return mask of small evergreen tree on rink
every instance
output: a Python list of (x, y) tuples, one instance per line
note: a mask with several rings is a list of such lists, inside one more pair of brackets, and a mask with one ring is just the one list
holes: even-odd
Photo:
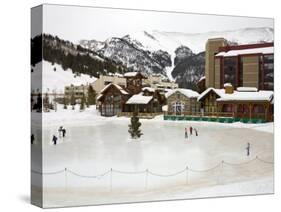
[(89, 102), (87, 98), (86, 101), (86, 107), (89, 108)]
[(71, 97), (70, 102), (72, 106), (72, 110), (74, 110), (75, 109), (76, 101), (74, 94), (74, 91), (71, 95)]
[(88, 91), (88, 96), (87, 100), (89, 105), (94, 105), (96, 102), (96, 93), (92, 86), (90, 85), (89, 84)]
[(45, 112), (49, 112), (50, 105), (48, 93), (46, 93), (43, 99), (43, 104), (44, 110)]
[(85, 101), (85, 96), (84, 93), (81, 99), (80, 107), (80, 111), (83, 111), (85, 108), (85, 103), (86, 99)]
[(67, 100), (65, 96), (64, 97), (63, 102), (64, 104), (63, 109), (67, 109)]
[(131, 138), (135, 139), (140, 138), (142, 134), (140, 128), (141, 124), (137, 115), (138, 115), (137, 112), (134, 112), (132, 117), (131, 118), (131, 125), (130, 123), (128, 132), (130, 133), (131, 137)]

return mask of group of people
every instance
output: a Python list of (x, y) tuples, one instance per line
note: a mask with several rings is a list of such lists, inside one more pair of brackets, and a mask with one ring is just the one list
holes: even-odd
[[(66, 135), (66, 130), (67, 129), (63, 128), (63, 126), (60, 126), (58, 130), (59, 134), (59, 137), (63, 137), (63, 139)], [(52, 141), (55, 146), (57, 143), (58, 137), (55, 135), (53, 135)]]
[[(189, 133), (191, 137), (193, 134), (193, 132), (194, 130), (195, 136), (198, 136), (198, 132), (197, 129), (196, 129), (191, 126), (189, 128)], [(185, 128), (185, 137), (187, 140), (188, 136), (188, 128)]]

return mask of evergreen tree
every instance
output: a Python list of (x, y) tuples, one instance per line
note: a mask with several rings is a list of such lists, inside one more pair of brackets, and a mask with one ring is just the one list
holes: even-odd
[(42, 112), (42, 98), (40, 92), (37, 97), (37, 103), (36, 104), (37, 112)]
[(89, 108), (89, 102), (87, 98), (86, 101), (86, 107)]
[(80, 107), (80, 111), (83, 111), (85, 108), (85, 103), (86, 99), (85, 101), (85, 96), (84, 93), (81, 99)]
[(72, 110), (76, 109), (75, 108), (76, 102), (75, 96), (73, 91), (71, 95), (70, 103), (72, 106)]
[(43, 99), (43, 104), (44, 110), (45, 112), (49, 112), (50, 105), (48, 93), (46, 93), (44, 98)]
[(90, 85), (89, 84), (88, 91), (88, 96), (87, 100), (89, 105), (95, 105), (96, 101), (96, 93), (92, 86)]
[(130, 133), (131, 137), (131, 138), (135, 139), (140, 138), (142, 134), (140, 128), (141, 124), (137, 115), (138, 115), (137, 112), (134, 112), (132, 117), (131, 118), (131, 125), (130, 123), (128, 132)]
[(64, 105), (63, 108), (66, 109), (67, 109), (67, 100), (65, 96), (64, 97), (63, 101)]

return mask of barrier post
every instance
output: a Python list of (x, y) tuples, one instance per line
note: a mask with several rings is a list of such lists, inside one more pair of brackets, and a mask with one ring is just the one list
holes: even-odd
[(65, 173), (65, 191), (67, 191), (67, 183), (68, 185), (67, 178), (67, 169), (66, 167), (64, 171)]
[(113, 171), (111, 167), (110, 172), (110, 192), (112, 192), (112, 173)]
[(145, 174), (145, 190), (147, 190), (148, 186), (148, 169), (146, 169)]
[(224, 164), (224, 160), (222, 160), (221, 163), (220, 176), (220, 182), (218, 183), (223, 184), (223, 172)]
[(188, 166), (186, 166), (186, 185), (188, 185)]

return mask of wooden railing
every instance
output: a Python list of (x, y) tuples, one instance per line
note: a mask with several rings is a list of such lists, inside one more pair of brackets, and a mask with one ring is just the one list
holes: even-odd
[(207, 116), (205, 117), (234, 117), (234, 114), (230, 112), (183, 112), (180, 114), (179, 114), (172, 112), (164, 112), (164, 115), (182, 116), (190, 116), (203, 117)]
[[(153, 118), (158, 115), (162, 115), (163, 113), (164, 112), (149, 113), (147, 113), (139, 112), (138, 115), (139, 118)], [(120, 112), (116, 115), (119, 117), (122, 116), (129, 117), (133, 116), (133, 112)]]

